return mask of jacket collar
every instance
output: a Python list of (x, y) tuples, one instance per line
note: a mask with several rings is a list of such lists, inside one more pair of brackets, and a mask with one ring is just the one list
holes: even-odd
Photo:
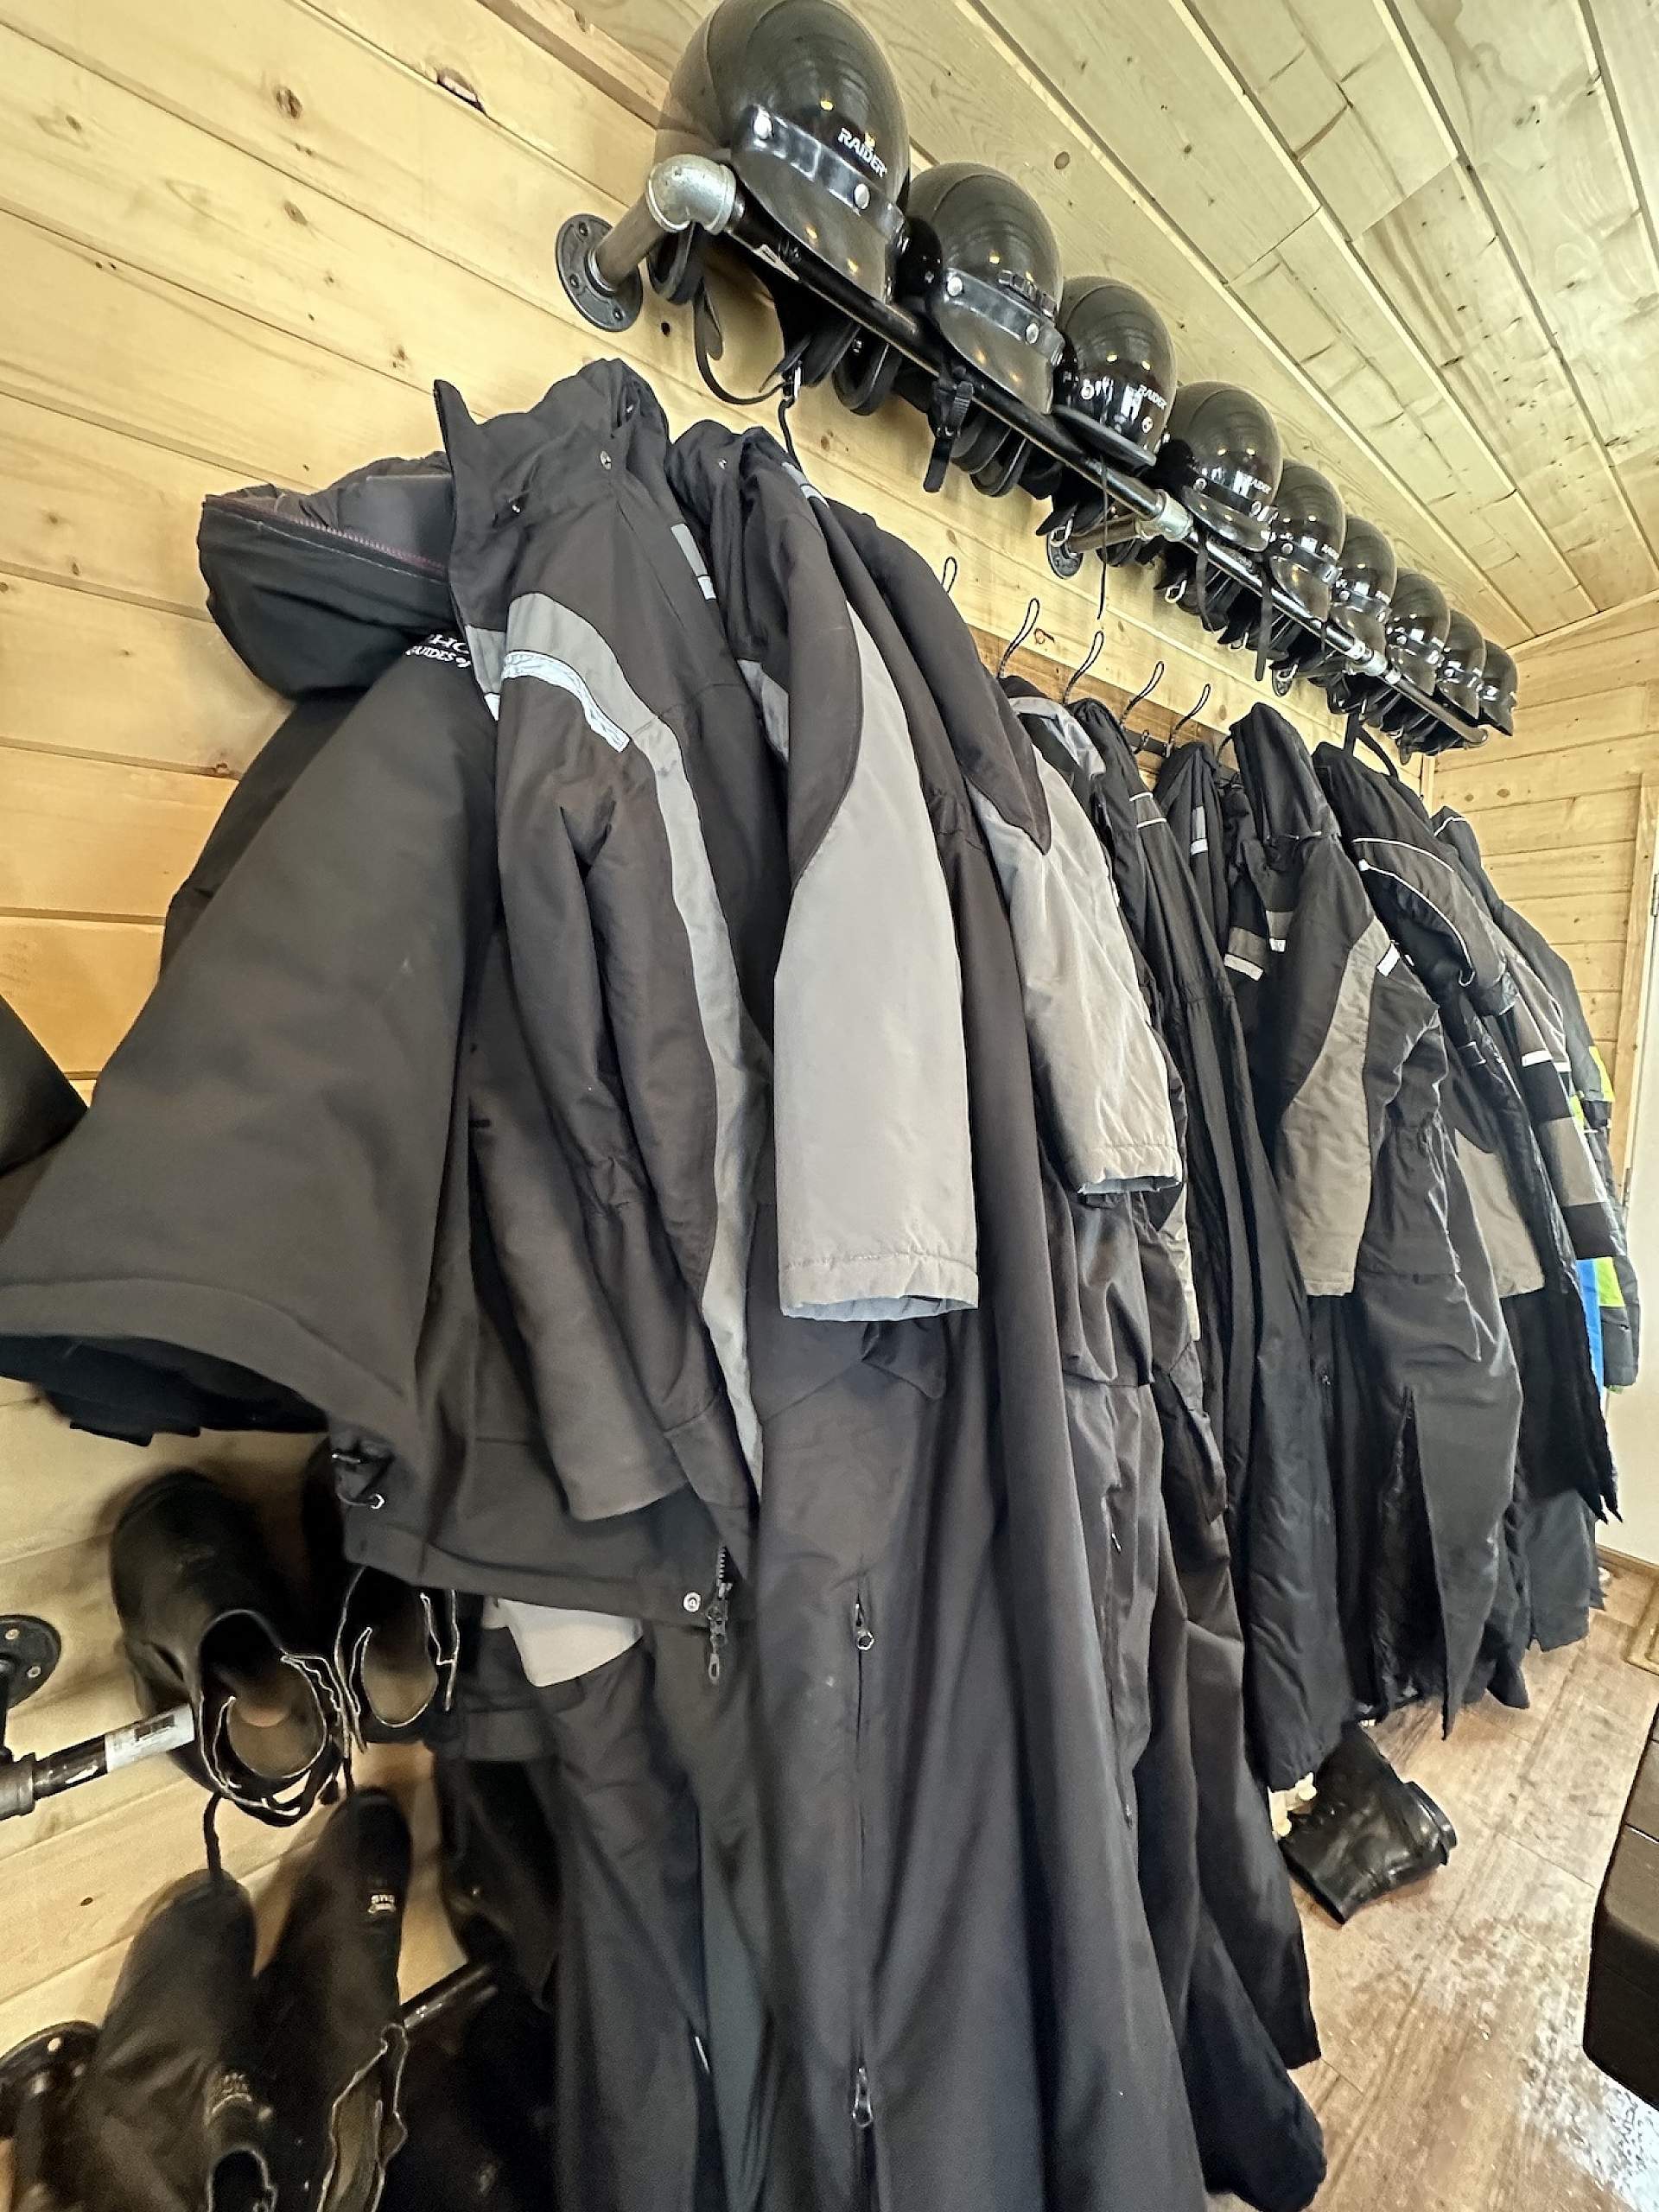
[(663, 471), (669, 443), (668, 422), (651, 387), (625, 362), (601, 359), (556, 385), (529, 411), (475, 421), (456, 388), (441, 381), (435, 388), (439, 418), (454, 483), (454, 529), (450, 559), (450, 587), (482, 688), (489, 697), (499, 692), (507, 613), (524, 546), (537, 527), (630, 478), (644, 485), (664, 508), (666, 524), (677, 518)]

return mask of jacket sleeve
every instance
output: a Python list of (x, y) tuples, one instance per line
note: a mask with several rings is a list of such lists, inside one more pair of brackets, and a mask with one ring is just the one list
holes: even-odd
[(1182, 1173), (1165, 1063), (1146, 1007), (1105, 852), (1090, 820), (1063, 777), (1040, 754), (1035, 757), (1051, 833), (1045, 847), (1023, 826), (1007, 821), (976, 783), (969, 786), (1007, 906), (1022, 990), (1033, 1073), (1058, 1162), (1074, 1193), (1085, 1197), (1178, 1183)]
[(1273, 917), (1287, 934), (1261, 940), (1267, 1002), (1260, 1010), (1254, 1050), (1270, 1064), (1275, 1107), (1268, 1133), (1274, 1167), (1294, 1248), (1310, 1296), (1341, 1296), (1352, 1290), (1357, 1255), (1370, 1207), (1373, 1173), (1389, 1107), (1399, 1092), (1406, 1059), (1435, 1013), (1428, 995), (1409, 969), (1333, 843), (1319, 848), (1295, 913)]
[(1584, 1261), (1613, 1256), (1621, 1248), (1619, 1224), (1612, 1200), (1574, 1109), (1563, 1042), (1545, 1032), (1528, 993), (1522, 991), (1503, 1018), (1503, 1027), (1516, 1065), (1516, 1077), (1551, 1185), (1561, 1211), (1574, 1255)]
[[(978, 1303), (976, 1238), (960, 966), (949, 898), (900, 697), (871, 632), (854, 616), (855, 729), (842, 713), (824, 718), (802, 652), (799, 613), (792, 624), (788, 747), (792, 833), (807, 808), (817, 824), (797, 868), (774, 991), (774, 1106), (780, 1297), (787, 1316), (857, 1322), (921, 1317)], [(833, 809), (813, 805), (829, 750), (851, 736)]]
[(635, 1277), (658, 1288), (664, 1330), (671, 1330), (675, 1300), (653, 1243), (658, 1217), (715, 1352), (748, 1467), (758, 1478), (761, 1442), (749, 1383), (746, 1305), (747, 1261), (765, 1111), (763, 1057), (741, 1003), (734, 962), (676, 728), (637, 691), (607, 637), (578, 610), (531, 592), (512, 603), (500, 694), (497, 773), (498, 851), (514, 987), (537, 1077), (616, 1238), (635, 1250)]

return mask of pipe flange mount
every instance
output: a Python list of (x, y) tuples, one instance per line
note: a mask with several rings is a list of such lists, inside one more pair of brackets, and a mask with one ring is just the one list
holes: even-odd
[(600, 282), (594, 271), (591, 255), (613, 226), (597, 214), (581, 213), (569, 217), (560, 227), (556, 245), (556, 264), (561, 283), (578, 311), (596, 327), (613, 334), (629, 327), (637, 321), (644, 303), (644, 285), (639, 271), (632, 271), (614, 289)]

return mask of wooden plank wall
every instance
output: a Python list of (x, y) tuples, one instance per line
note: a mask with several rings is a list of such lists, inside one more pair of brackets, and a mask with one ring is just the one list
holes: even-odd
[[(452, 378), (479, 413), (524, 405), (601, 347), (557, 288), (552, 245), (561, 219), (582, 207), (614, 213), (645, 174), (657, 89), (647, 71), (540, 0), (510, 22), (476, 0), (173, 0), (166, 9), (0, 0), (0, 256), (14, 312), (0, 326), (0, 987), (76, 1080), (90, 1084), (149, 988), (167, 899), (282, 707), (239, 667), (207, 619), (193, 538), (203, 494), (250, 480), (316, 486), (371, 456), (433, 447), (432, 378)], [(65, 1631), (64, 1669), (15, 1726), (20, 1748), (48, 1748), (129, 1713), (105, 1581), (104, 1537), (120, 1501), (147, 1467), (184, 1459), (223, 1469), (280, 1514), (291, 1498), (296, 1453), (235, 1439), (134, 1450), (75, 1435), (18, 1387), (0, 1382), (0, 1607), (41, 1610)], [(149, 1765), (0, 1830), (12, 1941), (0, 1948), (0, 2050), (44, 2021), (99, 2012), (149, 1898), (199, 1859), (200, 1796), (169, 1767)], [(918, 489), (927, 440), (914, 416), (862, 424), (809, 395), (797, 417), (801, 451), (825, 487), (874, 510), (936, 562), (958, 557), (957, 601), (986, 639), (1006, 639), (1039, 594), (1038, 651), (1074, 664), (1095, 628), (1095, 581), (1058, 584), (1036, 552), (1029, 503), (987, 500), (958, 481), (931, 500)], [(1147, 575), (1112, 576), (1100, 674), (1109, 697), (1139, 688), (1160, 657), (1169, 673), (1143, 724), (1157, 730), (1213, 685), (1204, 725), (1218, 730), (1253, 701), (1249, 667), (1155, 598)], [(625, 341), (679, 426), (715, 407), (696, 382), (685, 318), (652, 308)], [(755, 390), (773, 338), (765, 317), (732, 300), (725, 377)], [(230, 1864), (275, 1885), (284, 1838), (227, 1818)], [(430, 1903), (414, 1916), (407, 1979), (429, 1980), (447, 1955)], [(1311, 736), (1333, 725), (1300, 697), (1291, 707)]]
[(1593, 1032), (1618, 1092), (1615, 1150), (1622, 1159), (1643, 983), (1659, 779), (1659, 594), (1525, 645), (1516, 652), (1521, 696), (1515, 733), (1478, 751), (1441, 757), (1434, 796), (1471, 816), (1499, 889), (1549, 936), (1573, 964)]

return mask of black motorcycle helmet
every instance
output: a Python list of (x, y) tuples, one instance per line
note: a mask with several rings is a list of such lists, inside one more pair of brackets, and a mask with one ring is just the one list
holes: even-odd
[(1450, 607), (1440, 588), (1421, 572), (1403, 569), (1397, 575), (1387, 625), (1387, 655), (1394, 669), (1423, 693), (1433, 694), (1446, 646), (1450, 621)]
[(1268, 543), (1269, 511), (1282, 469), (1282, 451), (1277, 429), (1267, 409), (1249, 392), (1226, 384), (1204, 382), (1181, 385), (1175, 395), (1154, 471), (1154, 480), (1172, 492), (1210, 529), (1247, 551), (1261, 553)]
[(710, 155), (729, 162), (749, 199), (786, 234), (874, 299), (892, 298), (904, 229), (902, 207), (909, 168), (909, 137), (902, 94), (877, 44), (857, 18), (834, 0), (721, 0), (699, 27), (671, 79), (656, 143), (657, 159), (683, 151)]
[(1321, 472), (1297, 460), (1285, 461), (1268, 518), (1268, 567), (1274, 584), (1304, 620), (1322, 626), (1329, 616), (1346, 528), (1345, 508), (1335, 487)]
[(1145, 296), (1120, 283), (1096, 276), (1069, 282), (1062, 296), (1058, 322), (1066, 344), (1055, 379), (1052, 412), (1085, 447), (1109, 461), (1139, 472), (1151, 461), (1161, 438), (1176, 388), (1174, 350), (1166, 326)]
[(1453, 607), (1450, 614), (1445, 649), (1438, 673), (1437, 688), (1440, 698), (1471, 721), (1478, 720), (1480, 683), (1487, 650), (1482, 632), (1471, 619)]
[(1041, 414), (1048, 412), (1061, 341), (1056, 321), (1062, 270), (1058, 245), (1040, 207), (1021, 187), (1001, 173), (976, 163), (952, 162), (923, 172), (912, 181), (899, 290), (917, 303), (953, 353), (992, 383)]
[(1362, 517), (1349, 515), (1332, 588), (1332, 625), (1370, 655), (1382, 655), (1387, 650), (1389, 613), (1398, 576), (1397, 560), (1391, 544), (1376, 525)]
[(1478, 711), (1480, 722), (1495, 728), (1506, 735), (1513, 734), (1513, 713), (1518, 683), (1516, 665), (1510, 652), (1487, 639), (1478, 688)]

